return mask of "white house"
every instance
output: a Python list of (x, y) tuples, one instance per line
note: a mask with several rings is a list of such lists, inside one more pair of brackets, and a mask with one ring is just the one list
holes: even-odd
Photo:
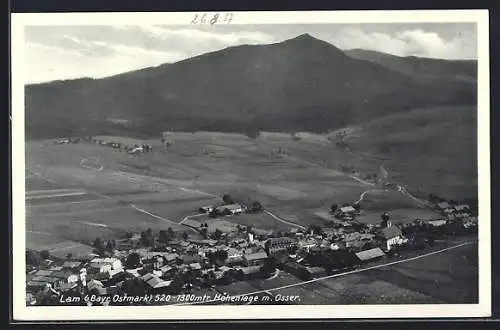
[(91, 260), (91, 263), (108, 264), (110, 265), (111, 269), (119, 269), (123, 268), (122, 262), (119, 259), (115, 258), (95, 258)]
[(107, 263), (99, 262), (93, 262), (89, 264), (88, 268), (90, 273), (102, 273), (111, 271), (113, 269), (111, 264)]
[(390, 251), (393, 246), (402, 244), (406, 242), (407, 241), (403, 236), (401, 231), (398, 227), (392, 226), (390, 226), (382, 229), (379, 236), (384, 242), (386, 251)]
[(353, 206), (345, 206), (338, 209), (335, 214), (337, 217), (346, 218), (353, 218), (357, 211)]
[(232, 214), (239, 214), (244, 212), (244, 207), (239, 204), (229, 204), (227, 205), (221, 206), (217, 208), (218, 213), (219, 212), (223, 212), (226, 210), (227, 210)]

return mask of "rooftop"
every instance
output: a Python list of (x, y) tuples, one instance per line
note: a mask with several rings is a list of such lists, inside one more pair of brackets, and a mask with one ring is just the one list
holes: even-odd
[(375, 258), (384, 256), (386, 254), (379, 248), (375, 248), (373, 249), (367, 250), (356, 253), (356, 255), (359, 259), (363, 261), (373, 259)]
[(402, 235), (402, 234), (401, 230), (398, 227), (394, 226), (390, 226), (392, 227), (388, 227), (381, 230), (381, 235), (386, 239), (394, 238), (395, 237)]
[(256, 253), (247, 254), (243, 257), (248, 261), (255, 260), (267, 259), (268, 257), (267, 253), (265, 252), (258, 252)]

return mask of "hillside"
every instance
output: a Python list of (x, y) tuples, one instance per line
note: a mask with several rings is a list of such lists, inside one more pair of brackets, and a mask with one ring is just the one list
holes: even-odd
[(453, 199), (462, 198), (477, 198), (477, 116), (475, 107), (464, 106), (418, 109), (398, 114), (394, 114), (379, 118), (353, 129), (346, 139), (351, 151), (367, 157), (375, 157), (380, 159), (389, 173), (390, 180), (406, 184), (413, 192), (426, 196), (431, 192)]
[(345, 53), (349, 56), (358, 59), (365, 60), (382, 65), (394, 71), (409, 75), (422, 82), (437, 80), (467, 82), (473, 84), (477, 83), (477, 61), (473, 60), (450, 60), (426, 58), (413, 56), (402, 57), (375, 51), (360, 49), (345, 50)]
[(468, 82), (453, 80), (444, 84), (440, 81), (419, 81), (405, 74), (370, 61), (350, 57), (335, 46), (306, 34), (280, 43), (265, 45), (245, 45), (228, 48), (175, 63), (122, 74), (102, 79), (81, 79), (70, 81), (60, 81), (26, 86), (26, 138), (42, 138), (80, 134), (95, 134), (157, 136), (163, 130), (192, 131), (201, 130), (233, 132), (246, 132), (260, 129), (272, 131), (306, 131), (320, 133), (410, 109), (476, 103), (476, 87)]

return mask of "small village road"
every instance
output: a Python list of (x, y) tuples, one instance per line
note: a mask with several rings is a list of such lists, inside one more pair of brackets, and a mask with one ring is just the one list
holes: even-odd
[(294, 226), (301, 229), (306, 230), (306, 228), (302, 226), (295, 223), (290, 222), (281, 218), (278, 216), (267, 210), (264, 210), (264, 212), (272, 217), (276, 220), (286, 224), (289, 225)]
[[(306, 285), (310, 283), (314, 283), (333, 278), (364, 272), (375, 269), (378, 269), (395, 265), (405, 263), (424, 258), (434, 255), (447, 252), (447, 251), (459, 248), (464, 246), (473, 244), (477, 242), (477, 240), (472, 241), (468, 241), (445, 248), (436, 251), (425, 253), (425, 254), (409, 258), (395, 261), (383, 264), (376, 265), (369, 267), (354, 270), (346, 272), (322, 277), (310, 280), (292, 284), (273, 288), (235, 295), (235, 297), (240, 297), (265, 293), (269, 294), (271, 292)], [(190, 305), (195, 304), (216, 302), (216, 300), (209, 300), (209, 301), (178, 304), (175, 305)]]

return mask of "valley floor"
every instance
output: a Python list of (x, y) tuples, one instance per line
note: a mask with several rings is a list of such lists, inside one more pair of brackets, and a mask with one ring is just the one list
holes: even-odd
[[(297, 141), (287, 138), (261, 138), (253, 140), (245, 137), (213, 133), (179, 134), (172, 136), (172, 145), (166, 149), (159, 141), (143, 141), (153, 146), (153, 152), (132, 155), (103, 146), (87, 143), (57, 145), (49, 141), (30, 141), (26, 147), (26, 248), (37, 250), (47, 249), (52, 254), (62, 258), (69, 253), (76, 255), (92, 252), (91, 243), (97, 236), (103, 239), (118, 238), (128, 231), (135, 232), (150, 228), (154, 231), (171, 228), (177, 233), (185, 232), (197, 237), (197, 231), (185, 224), (210, 222), (220, 226), (245, 225), (256, 229), (278, 231), (327, 224), (332, 220), (328, 212), (330, 205), (359, 202), (362, 210), (359, 221), (372, 224), (379, 223), (381, 214), (386, 211), (391, 212), (393, 224), (418, 219), (432, 219), (440, 216), (419, 200), (395, 188), (390, 189), (363, 178), (367, 174), (379, 173), (382, 163), (375, 160), (361, 162), (347, 153), (336, 150), (330, 142), (311, 140)], [(299, 295), (305, 304), (328, 304), (466, 302), (477, 300), (477, 289), (469, 286), (473, 279), (476, 248), (471, 244), (445, 252), (408, 262), (339, 277), (281, 289), (278, 293)], [(242, 201), (259, 201), (267, 211), (258, 215), (244, 214), (213, 221), (198, 213), (198, 207), (220, 203), (221, 196), (226, 193)], [(298, 282), (296, 278), (282, 271), (274, 278), (264, 281), (239, 282), (223, 288), (229, 293), (238, 294), (244, 292), (263, 291)], [(347, 173), (341, 169), (346, 163), (358, 169), (357, 173)], [(108, 137), (116, 142), (120, 137)]]

